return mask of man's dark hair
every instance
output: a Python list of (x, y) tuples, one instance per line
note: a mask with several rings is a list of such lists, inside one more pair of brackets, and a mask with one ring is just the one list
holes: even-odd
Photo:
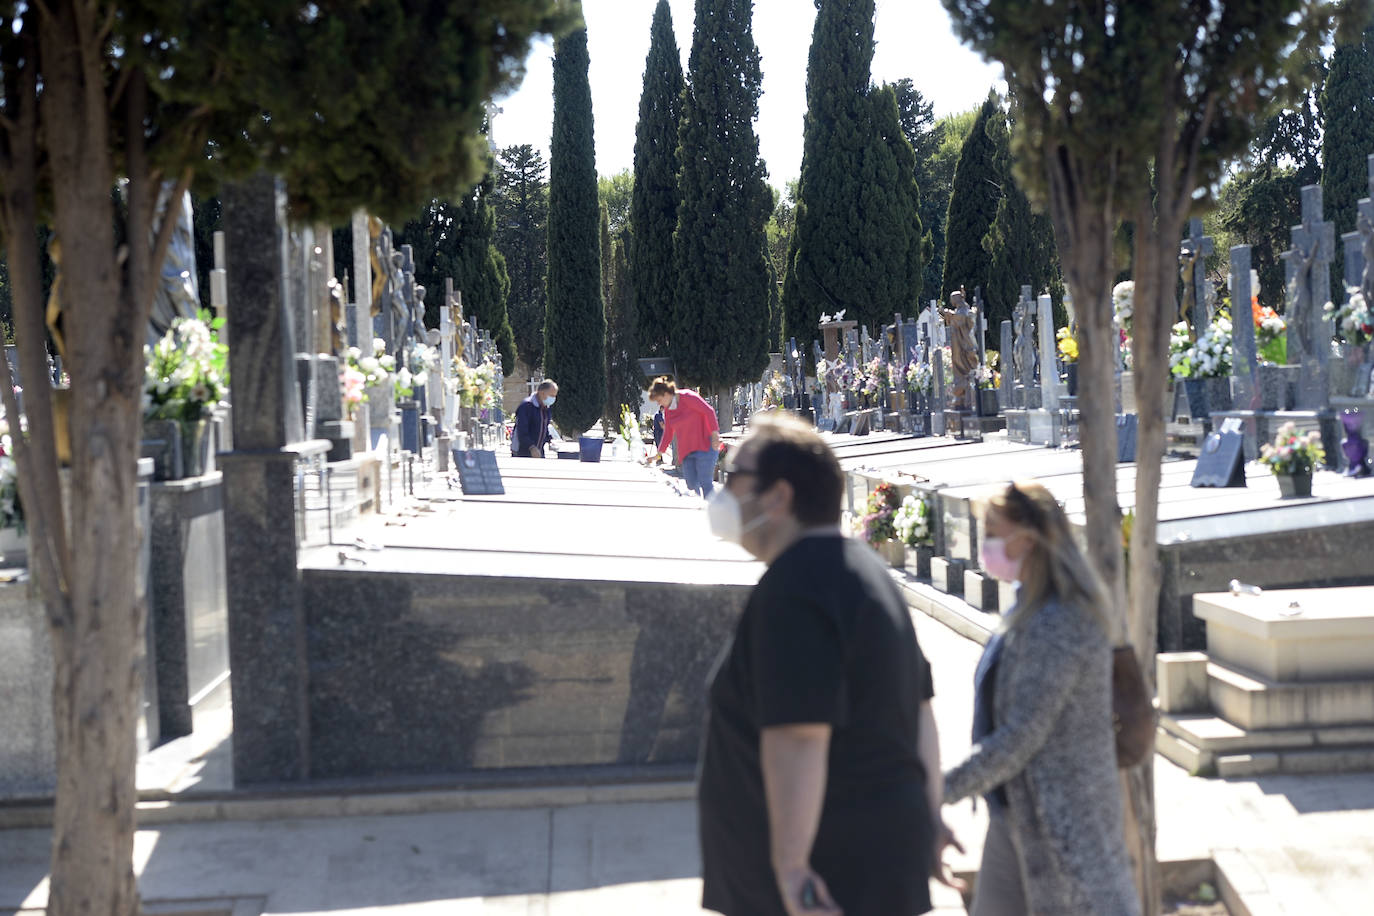
[(546, 379), (539, 383), (537, 389), (537, 393), (547, 391), (557, 387), (556, 383), (550, 379)]
[(762, 492), (778, 480), (787, 480), (793, 489), (792, 514), (805, 526), (833, 525), (840, 521), (844, 476), (835, 455), (814, 428), (790, 414), (772, 412), (755, 416), (752, 420), (749, 439), (757, 468), (756, 492)]

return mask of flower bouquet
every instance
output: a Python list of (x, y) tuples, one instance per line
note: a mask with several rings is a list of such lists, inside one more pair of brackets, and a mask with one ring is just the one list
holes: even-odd
[(1347, 287), (1347, 301), (1339, 308), (1328, 302), (1324, 307), (1326, 312), (1334, 320), (1334, 330), (1346, 343), (1356, 346), (1362, 345), (1374, 338), (1374, 314), (1362, 293), (1358, 287)]
[(1266, 465), (1278, 479), (1283, 496), (1310, 496), (1313, 472), (1316, 466), (1325, 461), (1325, 453), (1321, 443), (1320, 433), (1314, 430), (1304, 434), (1299, 434), (1293, 422), (1287, 422), (1280, 427), (1273, 444), (1266, 444), (1261, 447), (1260, 463)]
[(1262, 364), (1283, 365), (1287, 364), (1286, 341), (1286, 322), (1274, 309), (1260, 306), (1257, 296), (1252, 298), (1252, 315), (1254, 320), (1257, 355)]
[(1191, 379), (1224, 378), (1230, 374), (1232, 365), (1232, 326), (1230, 318), (1224, 313), (1219, 313), (1211, 324), (1198, 335), (1195, 341), (1190, 339), (1187, 322), (1179, 322), (1172, 328), (1170, 346), (1170, 369), (1174, 378)]
[(639, 419), (634, 410), (628, 405), (622, 405), (617, 441), (617, 448), (622, 442), (630, 461), (638, 461), (642, 456), (645, 445)]
[(896, 510), (893, 520), (895, 535), (904, 546), (914, 548), (931, 545), (933, 541), (932, 510), (928, 499), (913, 493), (907, 495)]
[(160, 480), (205, 474), (209, 455), (208, 420), (228, 392), (227, 346), (219, 342), (217, 332), (223, 324), (223, 319), (210, 319), (206, 311), (197, 318), (176, 318), (158, 343), (145, 347), (145, 377), (142, 401), (144, 420), (148, 438), (164, 442), (157, 475)]

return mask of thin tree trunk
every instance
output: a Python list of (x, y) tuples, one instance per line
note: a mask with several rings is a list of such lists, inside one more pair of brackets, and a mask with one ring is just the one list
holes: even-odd
[[(68, 423), (73, 433), (69, 493), (72, 563), (66, 571), (71, 603), (70, 621), (54, 621), (54, 704), (58, 767), (49, 916), (136, 916), (140, 906), (132, 865), (135, 805), (136, 732), (144, 610), (135, 597), (137, 559), (135, 462), (138, 454), (140, 391), (139, 355), (145, 330), (116, 256), (109, 115), (96, 6), (71, 2), (51, 4), (40, 25), (44, 73), (42, 116), (53, 171), (74, 178), (54, 185), (54, 223), (62, 251), (61, 300), (66, 306), (63, 334), (72, 391)], [(131, 222), (125, 238), (130, 251), (126, 269), (137, 285), (144, 283), (148, 226)], [(144, 187), (129, 187), (130, 217), (147, 215), (140, 198)]]

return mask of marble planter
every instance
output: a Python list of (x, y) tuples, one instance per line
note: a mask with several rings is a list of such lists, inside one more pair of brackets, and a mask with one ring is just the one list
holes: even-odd
[(182, 472), (184, 477), (199, 477), (207, 474), (211, 437), (209, 433), (210, 422), (205, 419), (183, 422), (178, 423), (181, 442)]
[(1296, 384), (1299, 367), (1263, 364), (1258, 367), (1258, 374), (1260, 394), (1260, 409), (1270, 411), (1287, 410), (1294, 401), (1292, 394)]
[(176, 420), (149, 420), (145, 419), (143, 423), (143, 455), (154, 460), (154, 479), (160, 481), (180, 479), (183, 475), (182, 464), (182, 439)]
[(1282, 498), (1310, 497), (1312, 493), (1312, 484), (1313, 476), (1311, 472), (1304, 474), (1276, 474), (1280, 489)]
[(989, 417), (996, 416), (998, 412), (998, 393), (997, 389), (991, 388), (978, 389), (978, 416)]
[(935, 554), (932, 546), (923, 545), (913, 548), (909, 547), (905, 548), (905, 567), (907, 572), (919, 579), (929, 580), (931, 575), (931, 560)]
[(905, 561), (905, 549), (901, 542), (895, 539), (888, 539), (873, 546), (878, 553), (890, 566), (900, 569), (904, 567)]
[(1137, 408), (1134, 377), (1133, 371), (1124, 369), (1119, 376), (1120, 396), (1120, 412), (1124, 414), (1137, 413)]
[(0, 565), (7, 567), (27, 566), (29, 538), (26, 532), (22, 534), (17, 527), (0, 528)]
[(1189, 406), (1189, 414), (1194, 422), (1208, 419), (1212, 411), (1228, 411), (1232, 409), (1232, 399), (1229, 376), (1220, 378), (1185, 379), (1184, 384)]
[(1068, 397), (1076, 397), (1078, 392), (1078, 363), (1067, 363), (1065, 366), (1065, 378)]

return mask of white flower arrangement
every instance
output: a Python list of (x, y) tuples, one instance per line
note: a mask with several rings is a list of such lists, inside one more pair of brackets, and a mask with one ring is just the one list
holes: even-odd
[(18, 487), (17, 466), (15, 460), (7, 455), (2, 455), (0, 459), (0, 529), (15, 528), (22, 534), (25, 529), (25, 521)]
[(893, 520), (898, 540), (907, 547), (929, 546), (933, 541), (932, 519), (932, 509), (927, 498), (913, 493), (906, 496), (897, 510)]
[(921, 393), (928, 393), (931, 389), (933, 382), (933, 370), (929, 364), (911, 360), (906, 367), (905, 375), (907, 386), (910, 391)]
[(1112, 296), (1115, 322), (1119, 328), (1129, 333), (1133, 316), (1135, 285), (1133, 280), (1127, 280), (1117, 284), (1113, 289)]
[(1224, 313), (1219, 313), (1211, 324), (1198, 335), (1195, 342), (1189, 342), (1187, 322), (1178, 322), (1172, 329), (1170, 347), (1170, 370), (1174, 377), (1184, 379), (1220, 378), (1229, 375), (1232, 365), (1232, 326), (1230, 318)]
[(1374, 314), (1359, 288), (1353, 286), (1347, 288), (1347, 301), (1338, 308), (1332, 302), (1325, 303), (1324, 310), (1333, 320), (1335, 332), (1341, 336), (1347, 343), (1358, 346), (1374, 339)]
[(143, 409), (145, 418), (156, 420), (196, 421), (208, 416), (228, 393), (227, 346), (219, 342), (216, 333), (223, 323), (222, 319), (211, 320), (206, 312), (197, 318), (178, 317), (154, 346), (144, 346), (145, 370)]

